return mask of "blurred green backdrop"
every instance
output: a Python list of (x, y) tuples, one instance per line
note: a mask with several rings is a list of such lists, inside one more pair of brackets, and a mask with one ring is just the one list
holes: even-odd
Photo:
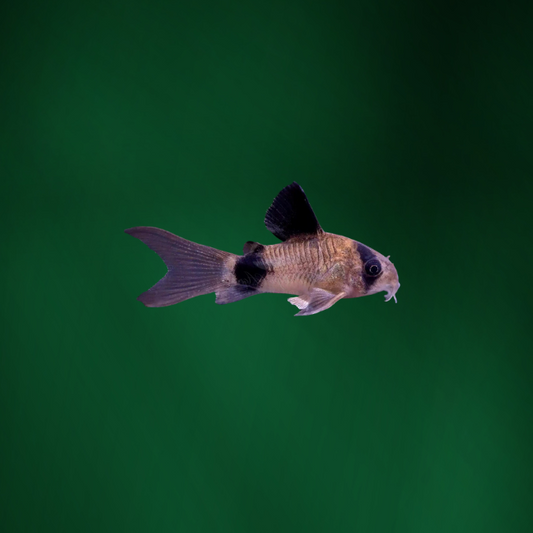
[[(395, 2), (275, 1), (265, 2), (59, 1), (3, 3), (0, 19), (1, 60), (0, 149), (3, 285), (0, 372), (0, 527), (1, 531), (366, 532), (533, 532), (533, 404), (531, 244), (533, 77), (532, 73), (531, 8), (467, 2)], [(400, 275), (399, 305), (383, 303), (382, 295), (341, 302), (322, 314), (297, 320), (284, 295), (265, 295), (220, 307), (212, 294), (164, 309), (147, 309), (135, 299), (166, 272), (157, 255), (122, 231), (134, 225), (155, 225), (197, 242), (239, 253), (245, 241), (277, 242), (263, 225), (264, 214), (277, 192), (295, 179), (304, 187), (324, 229), (360, 240), (393, 259)]]

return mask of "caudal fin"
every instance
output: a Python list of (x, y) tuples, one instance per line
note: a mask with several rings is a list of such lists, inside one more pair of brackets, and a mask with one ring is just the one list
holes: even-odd
[(137, 299), (149, 307), (160, 307), (172, 305), (193, 297), (217, 291), (228, 282), (222, 281), (228, 277), (227, 259), (233, 254), (195, 243), (177, 236), (167, 231), (153, 227), (134, 227), (124, 231), (142, 241), (162, 258), (168, 269), (167, 274), (156, 284), (152, 288), (140, 295)]

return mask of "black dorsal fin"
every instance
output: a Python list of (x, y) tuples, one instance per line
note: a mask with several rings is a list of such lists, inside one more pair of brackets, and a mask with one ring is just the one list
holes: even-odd
[(261, 252), (264, 248), (264, 246), (259, 243), (252, 241), (247, 241), (244, 245), (243, 250), (243, 254), (245, 255), (251, 253)]
[(295, 181), (282, 190), (277, 196), (268, 210), (265, 219), (265, 223), (268, 230), (281, 240), (284, 241), (298, 235), (315, 235), (323, 232), (303, 190)]

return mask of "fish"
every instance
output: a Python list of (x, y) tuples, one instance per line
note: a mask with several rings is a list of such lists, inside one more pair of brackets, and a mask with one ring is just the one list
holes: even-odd
[(303, 189), (295, 181), (280, 191), (267, 211), (264, 222), (268, 230), (282, 242), (266, 246), (250, 240), (244, 244), (242, 256), (192, 242), (159, 228), (142, 226), (125, 229), (126, 233), (140, 240), (161, 257), (168, 269), (166, 275), (150, 289), (137, 298), (148, 307), (166, 307), (204, 294), (215, 293), (217, 304), (229, 304), (261, 293), (280, 293), (297, 295), (287, 300), (299, 310), (295, 316), (308, 316), (324, 311), (342, 299), (355, 298), (386, 291), (385, 300), (395, 299), (400, 285), (397, 270), (389, 258), (361, 243), (346, 237), (326, 232), (321, 227)]

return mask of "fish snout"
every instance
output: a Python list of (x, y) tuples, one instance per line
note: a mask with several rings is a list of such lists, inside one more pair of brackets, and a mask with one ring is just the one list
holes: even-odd
[(400, 284), (398, 280), (395, 284), (391, 284), (387, 286), (385, 290), (386, 290), (385, 301), (387, 302), (393, 298), (394, 298), (395, 303), (397, 303), (396, 294), (400, 286)]

